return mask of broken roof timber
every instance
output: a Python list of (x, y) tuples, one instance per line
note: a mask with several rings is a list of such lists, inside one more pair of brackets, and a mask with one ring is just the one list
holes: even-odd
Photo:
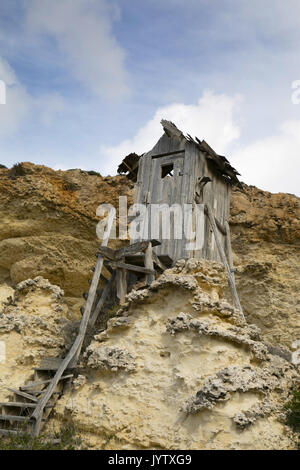
[[(237, 176), (240, 175), (230, 164), (228, 160), (225, 156), (219, 155), (213, 150), (205, 140), (199, 140), (196, 136), (195, 139), (188, 134), (184, 135), (182, 131), (172, 122), (167, 120), (162, 119), (161, 123), (165, 132), (170, 138), (174, 137), (185, 140), (194, 144), (205, 156), (213, 165), (215, 169), (229, 184), (241, 186), (241, 184)], [(131, 180), (135, 182), (137, 181), (137, 176), (140, 156), (135, 153), (131, 153), (124, 158), (118, 169), (118, 174), (124, 174)]]
[(138, 167), (140, 156), (135, 153), (130, 153), (132, 154), (127, 155), (122, 161), (117, 170), (119, 174), (124, 174), (131, 180), (135, 182), (136, 182), (137, 178)]
[(161, 123), (165, 131), (169, 137), (174, 136), (181, 138), (184, 138), (188, 141), (193, 143), (199, 150), (203, 152), (206, 156), (214, 165), (216, 169), (229, 183), (234, 184), (241, 185), (237, 177), (239, 174), (230, 164), (226, 157), (217, 154), (209, 145), (205, 140), (201, 141), (196, 136), (195, 139), (189, 134), (185, 135), (179, 130), (175, 124), (170, 121), (162, 120)]

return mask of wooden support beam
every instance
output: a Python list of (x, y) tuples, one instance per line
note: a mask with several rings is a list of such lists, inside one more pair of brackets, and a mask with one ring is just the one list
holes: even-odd
[(113, 271), (112, 275), (110, 279), (104, 288), (101, 296), (91, 316), (89, 323), (92, 326), (94, 326), (107, 298), (111, 291), (111, 290), (116, 278), (116, 271)]
[(152, 243), (150, 242), (149, 241), (147, 249), (145, 251), (145, 268), (150, 270), (153, 272), (148, 274), (147, 273), (146, 279), (148, 284), (150, 285), (155, 279), (155, 275), (153, 259), (152, 250)]
[(126, 270), (138, 272), (146, 274), (155, 274), (155, 270), (153, 269), (143, 267), (125, 263), (123, 262), (110, 262), (111, 266), (115, 269), (124, 269)]
[(234, 273), (235, 271), (233, 263), (233, 258), (232, 253), (231, 242), (230, 229), (228, 221), (225, 222), (226, 238), (226, 248), (228, 259), (229, 266), (231, 270), (233, 280), (235, 283), (235, 278)]
[[(137, 242), (127, 246), (121, 248), (117, 250), (114, 250), (107, 247), (99, 247), (98, 253), (106, 259), (110, 261), (118, 261), (126, 256), (133, 255), (140, 252), (144, 252), (148, 247), (149, 241), (140, 241), (142, 242)], [(157, 246), (162, 243), (157, 240), (151, 240), (153, 246)]]
[(116, 275), (117, 291), (117, 297), (119, 298), (120, 302), (121, 305), (125, 303), (125, 298), (127, 294), (127, 287), (126, 274), (126, 270), (124, 269), (119, 269), (118, 267)]
[(212, 210), (209, 204), (206, 204), (208, 216), (213, 230), (218, 251), (221, 259), (227, 271), (229, 284), (230, 285), (234, 300), (237, 308), (240, 310), (241, 315), (245, 321), (245, 319), (241, 305), (239, 299), (236, 289), (234, 279), (224, 251), (221, 243), (219, 237), (216, 224), (214, 215)]
[[(45, 391), (44, 395), (39, 401), (36, 408), (33, 413), (32, 416), (36, 421), (34, 432), (35, 437), (39, 435), (44, 408), (54, 392), (56, 387), (62, 376), (65, 370), (69, 367), (75, 366), (79, 357), (86, 331), (94, 301), (100, 276), (102, 270), (104, 258), (99, 255), (96, 265), (91, 285), (89, 291), (84, 313), (81, 321), (78, 335), (67, 355), (62, 361), (62, 362), (51, 382)], [(110, 212), (108, 217), (107, 226), (107, 230), (105, 238), (102, 241), (102, 246), (107, 246), (112, 227), (114, 220), (114, 213)]]
[(167, 268), (160, 260), (156, 253), (152, 250), (152, 255), (154, 263), (161, 271), (165, 271)]
[[(220, 231), (221, 231), (222, 234), (226, 236), (226, 227), (213, 215), (215, 223)], [(207, 203), (204, 208), (204, 211), (207, 216), (208, 214)]]

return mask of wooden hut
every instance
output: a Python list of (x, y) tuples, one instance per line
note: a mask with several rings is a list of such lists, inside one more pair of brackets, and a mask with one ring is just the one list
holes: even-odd
[[(225, 157), (217, 154), (204, 140), (194, 139), (189, 135), (185, 136), (171, 121), (161, 120), (164, 133), (152, 150), (144, 154), (137, 161), (136, 154), (131, 154), (126, 161), (126, 171), (131, 180), (136, 181), (135, 197), (134, 201), (143, 205), (156, 204), (180, 204), (183, 208), (184, 204), (203, 204), (206, 214), (203, 219), (204, 242), (201, 249), (195, 250), (187, 250), (189, 242), (183, 233), (182, 239), (175, 239), (173, 232), (170, 239), (158, 238), (162, 243), (153, 250), (162, 259), (169, 259), (173, 262), (178, 259), (194, 257), (220, 261), (220, 251), (217, 246), (212, 227), (208, 215), (208, 206), (212, 210), (221, 245), (228, 255), (230, 250), (230, 238), (228, 222), (230, 207), (231, 185), (240, 185), (237, 175), (239, 174), (230, 164)], [(145, 234), (144, 238), (149, 239), (153, 238), (150, 232)], [(134, 167), (132, 172), (130, 165), (131, 159)]]

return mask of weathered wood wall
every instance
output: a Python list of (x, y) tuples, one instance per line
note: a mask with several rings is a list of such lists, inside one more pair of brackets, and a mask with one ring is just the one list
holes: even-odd
[[(214, 211), (215, 216), (223, 226), (229, 217), (230, 201), (230, 185), (221, 177), (217, 175), (213, 167), (196, 145), (182, 137), (174, 136), (170, 137), (165, 133), (150, 152), (146, 153), (140, 160), (135, 195), (135, 203), (146, 204), (181, 204), (194, 204), (195, 190), (197, 179), (202, 176), (209, 176), (212, 181), (205, 186), (203, 192), (203, 203), (209, 202)], [(204, 244), (201, 250), (186, 251), (187, 241), (184, 236), (179, 241), (173, 238), (172, 226), (171, 226), (171, 240), (163, 240), (159, 237), (162, 244), (154, 249), (157, 255), (167, 255), (174, 260), (193, 257), (220, 261), (219, 255), (210, 224), (207, 216), (203, 218), (204, 230)], [(170, 164), (174, 164), (173, 177), (161, 178), (161, 167)], [(225, 236), (219, 229), (220, 242), (225, 248)], [(150, 233), (144, 232), (144, 238), (153, 238)]]

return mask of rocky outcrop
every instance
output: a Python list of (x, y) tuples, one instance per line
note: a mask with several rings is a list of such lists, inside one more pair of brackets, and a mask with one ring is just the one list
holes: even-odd
[(87, 291), (89, 287), (88, 281), (91, 277), (91, 268), (95, 263), (95, 256), (99, 243), (96, 236), (96, 224), (100, 220), (96, 215), (96, 210), (99, 204), (109, 202), (118, 208), (118, 195), (128, 195), (128, 203), (132, 202), (132, 184), (124, 177), (110, 177), (102, 178), (98, 173), (79, 170), (55, 171), (46, 167), (29, 163), (23, 163), (18, 166), (18, 171), (0, 169), (0, 285), (14, 286), (25, 279), (41, 276), (64, 289), (68, 306), (78, 313), (83, 303), (82, 293)]
[(79, 368), (80, 380), (76, 379), (74, 386), (59, 402), (55, 410), (54, 423), (72, 419), (88, 447), (107, 449), (287, 449), (295, 447), (295, 438), (282, 421), (282, 407), (299, 377), (295, 366), (275, 353), (270, 353), (256, 326), (247, 324), (238, 311), (222, 298), (226, 285), (226, 275), (221, 264), (191, 259), (187, 261), (180, 260), (175, 267), (166, 271), (147, 289), (131, 292), (127, 297), (125, 304), (108, 323), (107, 329), (95, 335), (83, 356)]
[[(58, 403), (49, 426), (58, 425), (72, 417), (87, 447), (109, 449), (289, 449), (295, 447), (295, 436), (283, 424), (281, 408), (298, 382), (297, 369), (291, 362), (291, 344), (299, 337), (299, 270), (300, 262), (299, 199), (291, 195), (274, 195), (244, 185), (242, 190), (235, 190), (232, 197), (231, 226), (237, 287), (247, 322), (232, 305), (225, 272), (222, 265), (193, 259), (178, 261), (175, 267), (166, 271), (146, 289), (134, 290), (127, 296), (126, 303), (110, 319), (105, 329), (92, 332), (90, 343), (85, 344), (77, 376), (73, 381), (73, 385)], [(63, 357), (74, 339), (80, 318), (81, 295), (87, 288), (98, 245), (96, 238), (96, 209), (99, 204), (109, 202), (117, 207), (119, 195), (127, 195), (131, 205), (133, 188), (125, 177), (105, 177), (78, 170), (56, 171), (37, 165), (26, 163), (14, 170), (0, 169), (0, 343), (5, 345), (6, 357), (3, 362), (3, 347), (0, 358), (0, 388), (1, 402), (8, 398), (7, 386), (16, 388), (32, 378), (32, 369), (45, 356)], [(112, 240), (111, 247), (116, 248), (120, 243)]]
[[(96, 209), (100, 203), (110, 203), (118, 207), (118, 196), (128, 196), (128, 206), (132, 203), (133, 185), (125, 176), (103, 177), (96, 173), (79, 170), (55, 171), (46, 167), (23, 162), (16, 170), (0, 169), (0, 285), (11, 287), (26, 279), (41, 276), (64, 289), (68, 306), (78, 313), (83, 302), (81, 295), (89, 289), (88, 281), (91, 276), (90, 268), (94, 265), (98, 243), (96, 237)], [(274, 345), (280, 344), (289, 349), (293, 341), (300, 338), (299, 326), (300, 258), (299, 242), (300, 238), (300, 214), (299, 197), (287, 194), (272, 194), (243, 184), (243, 190), (233, 190), (231, 209), (231, 229), (238, 290), (247, 320), (258, 325), (267, 341)], [(120, 243), (113, 240), (110, 245), (114, 248)], [(231, 301), (229, 292), (226, 297)]]
[(300, 338), (300, 201), (298, 197), (288, 194), (272, 194), (243, 184), (243, 191), (235, 190), (232, 195), (231, 216), (231, 224), (232, 242), (234, 253), (234, 263), (237, 268), (236, 277), (238, 292), (248, 321), (259, 326), (265, 339), (273, 344), (281, 344), (286, 348), (291, 348), (292, 342)]
[(33, 279), (29, 279), (18, 284), (15, 289), (4, 289), (0, 287), (0, 294), (2, 291), (2, 305), (0, 309), (0, 342), (5, 345), (5, 360), (0, 363), (0, 401), (7, 400), (9, 393), (6, 387), (17, 388), (24, 385), (25, 381), (30, 380), (33, 373), (32, 368), (38, 366), (42, 358), (49, 356), (54, 357), (61, 357), (71, 345), (76, 331), (78, 317), (74, 317), (65, 303), (62, 289), (50, 283), (41, 277), (37, 277)]

